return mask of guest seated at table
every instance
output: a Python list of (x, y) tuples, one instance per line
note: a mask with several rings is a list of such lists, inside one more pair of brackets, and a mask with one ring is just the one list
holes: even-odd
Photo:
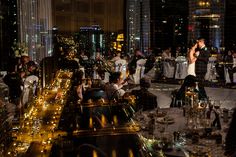
[(145, 74), (153, 68), (155, 64), (156, 60), (155, 56), (153, 53), (149, 55), (145, 64), (145, 71), (144, 72)]
[(184, 80), (184, 82), (178, 91), (172, 93), (172, 101), (170, 106), (173, 107), (180, 107), (181, 105), (185, 105), (185, 92), (187, 88), (194, 88), (194, 89), (198, 95), (198, 99), (200, 100), (206, 97), (201, 93), (203, 92), (199, 91), (197, 84), (197, 79), (196, 77), (192, 75), (188, 75)]
[(226, 67), (228, 70), (230, 81), (233, 88), (235, 88), (234, 79), (234, 73), (236, 73), (236, 51), (234, 50), (231, 51), (232, 54), (228, 56), (225, 60), (225, 62), (229, 63), (230, 64), (226, 65)]
[(133, 75), (134, 74), (136, 70), (137, 62), (139, 59), (144, 59), (145, 57), (141, 51), (139, 50), (141, 49), (135, 49), (134, 54), (134, 56), (130, 59), (132, 60), (128, 63), (128, 67), (130, 75)]
[(162, 59), (164, 60), (168, 60), (172, 59), (172, 56), (171, 47), (167, 47), (169, 48), (164, 49), (162, 53)]
[(143, 109), (143, 111), (150, 110), (151, 110), (158, 107), (157, 98), (155, 95), (148, 91), (148, 90), (150, 86), (150, 84), (149, 80), (148, 80), (144, 78), (143, 77), (140, 81), (140, 90), (132, 90), (132, 92), (131, 93), (136, 96), (137, 108), (136, 110)]
[(229, 129), (226, 136), (225, 141), (225, 155), (228, 157), (236, 157), (236, 133), (235, 135), (236, 131), (236, 110), (234, 107), (234, 112), (232, 118), (229, 128)]
[(123, 80), (122, 75), (122, 73), (120, 72), (114, 72), (113, 74), (112, 72), (109, 78), (109, 83), (105, 85), (105, 92), (107, 96), (108, 100), (118, 99), (124, 95), (125, 93), (126, 92), (122, 89), (123, 85), (126, 81), (127, 80)]
[(9, 101), (14, 104), (17, 106), (15, 107), (19, 107), (20, 103), (20, 98), (22, 94), (22, 92), (21, 88), (23, 85), (23, 77), (25, 76), (25, 72), (18, 73), (15, 71), (15, 67), (13, 66), (9, 66), (8, 72), (3, 79), (4, 82), (7, 86), (8, 84), (9, 90)]
[(82, 66), (83, 66), (87, 65), (85, 64), (88, 63), (89, 58), (88, 57), (85, 53), (84, 49), (83, 51), (82, 49), (79, 56), (79, 61)]
[(115, 57), (114, 57), (110, 60), (113, 62), (115, 62), (121, 59), (121, 52), (117, 52)]

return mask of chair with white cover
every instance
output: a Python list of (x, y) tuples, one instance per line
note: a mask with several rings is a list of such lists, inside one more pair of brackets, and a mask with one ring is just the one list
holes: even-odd
[(187, 76), (187, 72), (188, 64), (186, 57), (182, 56), (178, 56), (175, 60), (176, 62), (175, 75), (175, 79), (183, 79)]
[[(39, 79), (37, 76), (33, 75), (26, 77), (26, 80), (25, 78), (24, 83), (22, 95), (22, 102), (21, 102), (23, 106), (27, 103), (29, 102), (30, 98), (34, 96), (36, 91), (37, 86)], [(31, 92), (33, 93), (30, 93)]]
[(207, 80), (213, 82), (211, 81), (217, 80), (217, 76), (216, 67), (215, 68), (216, 63), (215, 63), (217, 60), (217, 58), (213, 56), (209, 58), (209, 61), (207, 65), (207, 72), (205, 76), (205, 80)]
[(227, 84), (228, 83), (236, 83), (236, 73), (233, 74), (233, 82), (231, 82), (229, 75), (228, 68), (226, 67), (224, 67), (225, 83)]
[(123, 59), (120, 59), (116, 61), (115, 64), (115, 71), (117, 72), (121, 72), (124, 80), (125, 79), (126, 79), (127, 64), (127, 61)]
[(146, 61), (146, 59), (139, 59), (136, 63), (136, 70), (131, 79), (133, 79), (133, 83), (135, 84), (139, 84), (140, 83), (140, 79), (144, 76), (145, 67)]
[(175, 62), (171, 60), (172, 61), (164, 61), (163, 64), (163, 75), (167, 78), (173, 78), (175, 73), (175, 65), (173, 63)]

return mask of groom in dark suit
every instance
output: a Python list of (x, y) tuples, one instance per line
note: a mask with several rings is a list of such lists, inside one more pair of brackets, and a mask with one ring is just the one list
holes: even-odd
[(204, 80), (205, 76), (205, 75), (207, 72), (207, 65), (209, 60), (210, 54), (209, 50), (208, 49), (205, 44), (205, 39), (201, 38), (200, 37), (197, 41), (198, 46), (198, 50), (196, 50), (195, 57), (196, 55), (197, 59), (195, 63), (195, 72), (198, 79)]
[(209, 60), (210, 54), (209, 50), (208, 49), (205, 44), (205, 39), (203, 38), (199, 38), (197, 41), (198, 47), (195, 54), (196, 59), (195, 66), (195, 71), (197, 79), (199, 82), (199, 91), (202, 95), (202, 98), (207, 98), (207, 96), (204, 88), (203, 83), (205, 79), (205, 76), (207, 72), (207, 65)]

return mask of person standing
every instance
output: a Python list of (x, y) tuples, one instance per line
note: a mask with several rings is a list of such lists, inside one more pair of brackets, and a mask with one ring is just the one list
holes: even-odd
[(205, 39), (203, 38), (199, 38), (197, 41), (197, 46), (198, 46), (195, 50), (195, 52), (193, 62), (195, 61), (195, 72), (197, 79), (199, 83), (198, 86), (200, 94), (201, 94), (200, 97), (204, 99), (207, 98), (207, 97), (203, 84), (205, 80), (205, 76), (207, 72), (207, 65), (209, 60), (210, 54), (210, 53), (207, 47), (206, 48)]
[(207, 65), (209, 60), (210, 54), (209, 50), (208, 49), (205, 44), (205, 39), (203, 38), (199, 38), (197, 42), (198, 48), (196, 52), (195, 53), (196, 62), (195, 63), (195, 72), (198, 79), (202, 81), (205, 79), (205, 76), (207, 72)]
[(231, 64), (227, 65), (228, 70), (229, 74), (229, 76), (231, 84), (231, 88), (235, 88), (234, 77), (234, 73), (236, 73), (236, 51), (234, 50), (231, 51), (232, 54), (229, 56), (228, 55), (228, 59), (225, 61)]
[(194, 57), (195, 51), (198, 45), (197, 46), (197, 42), (194, 46), (193, 45), (189, 51), (188, 58), (188, 63), (187, 74), (190, 75), (196, 76), (195, 69), (195, 65), (196, 59), (195, 55)]

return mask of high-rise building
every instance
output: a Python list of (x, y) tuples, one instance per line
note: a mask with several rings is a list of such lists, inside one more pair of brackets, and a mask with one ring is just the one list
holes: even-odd
[(218, 48), (224, 46), (224, 20), (225, 14), (224, 16), (225, 10), (225, 1), (223, 0), (189, 0), (189, 15), (188, 36), (188, 40), (190, 41), (193, 39), (197, 39), (198, 37), (202, 37), (206, 39), (209, 45)]
[(39, 61), (43, 58), (52, 55), (52, 35), (51, 37), (53, 27), (52, 24), (52, 11), (51, 0), (18, 0), (18, 19), (19, 33), (18, 35), (19, 41), (21, 45), (27, 48), (27, 52), (31, 58), (31, 59), (35, 61)]
[(158, 1), (154, 0), (150, 0), (151, 20), (151, 47), (154, 48), (163, 48), (171, 46), (182, 46), (186, 44), (187, 42), (187, 34), (188, 14), (188, 1), (186, 0), (179, 0), (177, 4), (175, 0), (162, 0)]
[(53, 25), (57, 27), (60, 32), (69, 35), (67, 34), (72, 34), (80, 31), (80, 27), (83, 27), (95, 25), (99, 25), (104, 32), (116, 32), (120, 30), (123, 30), (123, 18), (124, 14), (123, 9), (124, 1), (122, 0), (52, 0), (53, 12)]
[(236, 23), (236, 1), (234, 0), (226, 0), (225, 18), (225, 47), (232, 48), (230, 47), (235, 47), (236, 45), (236, 33), (235, 29)]
[(188, 0), (183, 0), (177, 4), (175, 0), (163, 0), (159, 1), (155, 0), (127, 0), (126, 5), (126, 10), (127, 32), (127, 38), (128, 48), (130, 52), (137, 47), (144, 51), (148, 50), (148, 48), (163, 48), (169, 46), (179, 46), (184, 45), (187, 41), (187, 26), (188, 20), (187, 22), (188, 12)]
[(7, 70), (7, 66), (9, 59), (10, 56), (13, 56), (13, 53), (11, 47), (13, 44), (13, 43), (17, 41), (18, 28), (17, 23), (17, 3), (15, 0), (11, 0), (5, 1), (6, 0), (1, 0), (0, 3), (0, 69), (3, 70)]
[(128, 52), (132, 52), (135, 50), (134, 49), (138, 48), (144, 51), (148, 49), (150, 46), (150, 5), (149, 0), (127, 0), (126, 3), (126, 34), (127, 50)]

